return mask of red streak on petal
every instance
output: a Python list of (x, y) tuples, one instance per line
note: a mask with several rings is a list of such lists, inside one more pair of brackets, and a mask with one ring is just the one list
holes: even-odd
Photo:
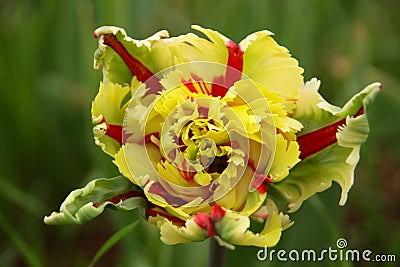
[(225, 216), (226, 212), (218, 205), (214, 205), (212, 208), (212, 210), (210, 216), (211, 221), (215, 223), (215, 222), (219, 222)]
[(250, 166), (254, 173), (256, 171), (256, 167), (254, 162), (250, 157), (248, 160), (249, 167)]
[(120, 125), (108, 124), (106, 121), (105, 117), (103, 116), (101, 123), (105, 123), (107, 128), (107, 130), (106, 135), (116, 140), (121, 146), (122, 144), (122, 126)]
[(225, 96), (229, 88), (225, 86), (225, 80), (223, 76), (218, 76), (220, 77), (216, 77), (213, 79), (212, 88), (212, 96), (216, 97), (220, 96), (221, 97)]
[[(201, 93), (205, 94), (210, 95), (210, 92), (207, 87), (203, 79), (200, 77), (192, 73), (192, 75), (191, 73), (192, 79), (186, 80), (182, 78), (181, 81), (183, 85), (187, 87), (190, 92), (195, 93)], [(198, 84), (199, 88), (198, 90), (194, 85), (194, 81), (195, 82)]]
[(150, 194), (154, 194), (159, 196), (166, 200), (169, 205), (177, 206), (181, 206), (187, 203), (187, 202), (180, 197), (176, 195), (173, 195), (164, 188), (159, 182), (156, 182), (152, 184), (148, 191)]
[(135, 197), (140, 197), (145, 198), (144, 194), (142, 192), (134, 191), (130, 191), (113, 197), (99, 202), (93, 203), (93, 207), (97, 208), (102, 204), (106, 202), (110, 202), (114, 204), (117, 204), (127, 199)]
[(216, 97), (219, 96), (223, 97), (231, 86), (237, 81), (241, 79), (242, 75), (243, 67), (243, 61), (244, 63), (243, 57), (244, 51), (241, 50), (240, 46), (236, 45), (231, 39), (226, 45), (228, 50), (228, 56), (227, 67), (226, 72), (224, 76), (215, 77), (213, 81), (212, 88), (212, 96)]
[(267, 190), (268, 188), (268, 184), (272, 183), (272, 181), (271, 177), (268, 176), (263, 174), (256, 173), (256, 167), (254, 162), (253, 159), (249, 158), (247, 159), (248, 164), (253, 171), (253, 174), (255, 178), (251, 183), (254, 188), (258, 188), (257, 189), (260, 194), (264, 194)]
[(192, 80), (184, 80), (182, 77), (181, 81), (186, 88), (191, 92), (194, 93), (198, 93), (197, 89), (195, 87), (191, 81)]
[(210, 221), (208, 215), (204, 213), (198, 212), (193, 218), (197, 225), (203, 229), (208, 230), (209, 228)]
[(191, 75), (196, 82), (200, 88), (200, 89), (203, 94), (207, 94), (209, 95), (210, 93), (203, 79), (195, 74), (193, 72)]
[(122, 145), (122, 126), (118, 125), (106, 124), (107, 126), (107, 132), (106, 134), (110, 137), (114, 139), (119, 142), (120, 145)]
[[(312, 155), (337, 142), (336, 134), (339, 126), (346, 124), (346, 118), (341, 120), (317, 130), (298, 137), (297, 141), (300, 147), (300, 159), (304, 159), (311, 155)], [(353, 116), (356, 117), (364, 113), (364, 109), (360, 108), (358, 112)]]
[(192, 172), (189, 166), (188, 166), (186, 161), (185, 159), (182, 163), (182, 168), (179, 167), (177, 163), (174, 164), (181, 176), (181, 177), (191, 185), (195, 185), (196, 187), (197, 183), (195, 182), (194, 181), (194, 177), (195, 173), (193, 170)]
[(271, 177), (267, 176), (268, 175), (254, 173), (254, 175), (255, 179), (251, 183), (253, 187), (257, 188), (257, 191), (261, 194), (262, 194), (266, 193), (269, 184), (273, 182), (272, 181)]
[(182, 226), (185, 225), (185, 221), (182, 220), (174, 216), (169, 214), (166, 212), (159, 211), (152, 209), (148, 209), (146, 212), (147, 215), (151, 217), (161, 216), (169, 220), (173, 223), (175, 223)]
[(154, 74), (141, 62), (137, 59), (132, 56), (124, 46), (117, 38), (114, 34), (110, 34), (103, 35), (104, 44), (110, 47), (119, 55), (126, 65), (130, 71), (132, 75), (136, 76), (138, 80), (146, 84), (150, 89), (150, 93), (156, 93), (162, 90), (162, 86), (157, 78), (150, 79)]
[(228, 52), (228, 61), (227, 66), (232, 68), (227, 68), (226, 75), (226, 80), (227, 84), (225, 84), (229, 87), (232, 86), (235, 82), (241, 79), (243, 68), (243, 56), (244, 52), (241, 50), (240, 46), (236, 45), (233, 41), (229, 41), (227, 44)]
[(210, 238), (210, 236), (214, 236), (216, 235), (212, 222), (210, 218), (207, 214), (200, 212), (199, 212), (194, 216), (193, 216), (195, 223), (201, 228), (207, 231)]
[(257, 191), (261, 194), (265, 194), (268, 188), (268, 184), (267, 183), (263, 183), (257, 187)]

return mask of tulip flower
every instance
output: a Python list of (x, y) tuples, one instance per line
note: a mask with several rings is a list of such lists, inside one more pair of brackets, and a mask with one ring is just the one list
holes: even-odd
[[(278, 45), (270, 31), (259, 31), (248, 36), (238, 44), (215, 31), (193, 25), (205, 38), (192, 33), (170, 38), (168, 32), (161, 31), (144, 40), (131, 39), (122, 28), (106, 26), (96, 30), (94, 35), (100, 42), (95, 54), (94, 67), (104, 72), (99, 91), (92, 104), (93, 131), (95, 143), (110, 156), (120, 172), (122, 176), (92, 180), (85, 188), (72, 191), (59, 210), (44, 218), (47, 224), (79, 224), (92, 219), (102, 213), (105, 207), (128, 211), (141, 207), (146, 220), (159, 228), (162, 241), (167, 244), (198, 242), (212, 237), (222, 246), (232, 248), (236, 245), (265, 247), (277, 245), (283, 230), (293, 225), (288, 214), (298, 210), (307, 198), (330, 187), (334, 181), (342, 187), (339, 204), (344, 205), (354, 179), (354, 171), (359, 159), (360, 146), (366, 141), (369, 129), (366, 113), (381, 87), (380, 82), (370, 84), (353, 97), (342, 107), (331, 105), (319, 93), (320, 81), (315, 78), (303, 82), (303, 70), (285, 47)], [(255, 231), (250, 227), (254, 223), (262, 223), (261, 230)]]

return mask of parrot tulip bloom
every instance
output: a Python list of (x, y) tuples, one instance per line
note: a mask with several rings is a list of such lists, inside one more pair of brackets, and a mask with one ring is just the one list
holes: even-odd
[[(366, 112), (381, 87), (380, 83), (373, 83), (356, 95), (342, 108), (331, 105), (317, 92), (321, 82), (314, 78), (304, 84), (302, 75), (303, 70), (285, 48), (275, 42), (270, 31), (262, 31), (251, 34), (237, 45), (226, 37), (215, 31), (193, 26), (208, 38), (202, 38), (192, 33), (170, 38), (167, 31), (161, 31), (141, 42), (128, 37), (123, 29), (115, 27), (100, 27), (94, 34), (99, 40), (99, 47), (95, 53), (95, 68), (103, 70), (103, 77), (98, 94), (92, 104), (93, 131), (96, 144), (112, 157), (122, 176), (109, 179), (96, 179), (85, 187), (72, 192), (61, 206), (60, 212), (54, 212), (44, 220), (49, 224), (82, 223), (97, 216), (109, 205), (117, 209), (127, 211), (143, 206), (145, 218), (160, 229), (161, 239), (166, 244), (197, 242), (213, 237), (222, 245), (232, 248), (236, 245), (273, 246), (279, 241), (282, 231), (292, 224), (287, 214), (296, 211), (307, 198), (330, 187), (334, 180), (343, 188), (339, 205), (344, 205), (353, 182), (360, 146), (366, 140), (369, 130)], [(254, 220), (263, 223), (262, 231), (253, 232), (249, 226)]]

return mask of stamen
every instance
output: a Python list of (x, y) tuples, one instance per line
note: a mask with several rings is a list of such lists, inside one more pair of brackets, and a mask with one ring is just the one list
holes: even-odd
[[(160, 138), (159, 132), (151, 132), (153, 133), (146, 134), (143, 140), (142, 141), (141, 143), (140, 141), (141, 144), (148, 143), (152, 142), (152, 138), (155, 138), (159, 140)], [(152, 137), (153, 136), (155, 137)]]
[(152, 135), (150, 137), (150, 141), (155, 145), (158, 147), (160, 147), (160, 141), (156, 136)]

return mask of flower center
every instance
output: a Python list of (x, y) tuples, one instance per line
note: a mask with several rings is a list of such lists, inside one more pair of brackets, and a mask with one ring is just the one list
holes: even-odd
[[(149, 88), (146, 84), (138, 88), (132, 97), (124, 123), (124, 136), (128, 136), (124, 150), (127, 166), (136, 183), (141, 186), (160, 201), (177, 206), (187, 205), (191, 206), (214, 202), (227, 194), (243, 179), (244, 186), (258, 188), (260, 184), (269, 182), (263, 176), (252, 184), (253, 172), (247, 166), (248, 159), (254, 159), (254, 173), (266, 173), (270, 168), (275, 147), (275, 136), (276, 132), (268, 101), (259, 85), (248, 79), (242, 79), (240, 59), (241, 55), (240, 48), (232, 49), (231, 58), (238, 57), (237, 64), (232, 61), (229, 65), (199, 62), (179, 65), (157, 74), (164, 89), (157, 94), (147, 94)], [(216, 85), (224, 87), (224, 91), (219, 94), (214, 91)], [(229, 88), (225, 88), (226, 83), (231, 83)]]

